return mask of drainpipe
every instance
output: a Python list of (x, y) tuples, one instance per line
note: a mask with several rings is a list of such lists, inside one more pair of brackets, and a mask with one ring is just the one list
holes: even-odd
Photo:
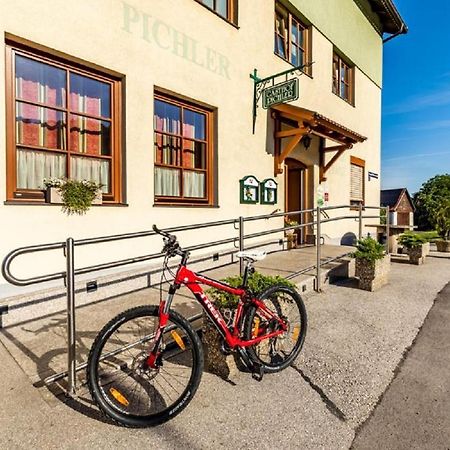
[(408, 29), (403, 22), (400, 29), (397, 33), (396, 33), (383, 40), (383, 44), (384, 44), (393, 39), (401, 34), (406, 34), (408, 30)]

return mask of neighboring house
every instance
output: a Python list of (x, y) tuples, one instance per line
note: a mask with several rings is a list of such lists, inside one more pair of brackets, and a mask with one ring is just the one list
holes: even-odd
[(415, 206), (411, 197), (407, 189), (405, 188), (396, 189), (381, 190), (380, 202), (381, 206), (389, 207), (389, 224), (397, 226), (408, 226), (412, 228), (414, 225), (414, 216)]
[[(380, 179), (367, 175), (380, 173), (380, 139), (383, 36), (404, 33), (407, 28), (391, 0), (294, 0), (290, 1), (186, 0), (81, 0), (60, 4), (51, 0), (25, 1), (2, 0), (0, 27), (4, 57), (0, 58), (0, 102), (7, 115), (0, 115), (1, 224), (0, 259), (16, 247), (63, 240), (147, 230), (154, 224), (165, 227), (270, 213), (276, 209), (288, 211), (315, 207), (319, 196), (329, 205), (379, 205)], [(45, 203), (42, 180), (46, 177), (70, 177), (103, 183), (103, 205), (93, 207), (85, 217), (66, 217), (59, 206)], [(248, 76), (255, 71), (263, 78), (312, 61), (299, 78), (299, 99), (291, 103), (279, 104), (265, 110), (258, 104), (255, 134), (252, 129), (253, 80)], [(77, 253), (78, 267), (161, 250), (160, 239), (146, 242), (111, 245)], [(261, 181), (273, 178), (279, 187), (276, 202), (246, 204), (240, 203), (240, 181), (249, 174)], [(42, 255), (23, 259), (20, 265), (21, 276), (59, 270), (64, 263), (61, 252), (53, 258)], [(190, 244), (235, 235), (231, 226), (184, 234), (184, 242)], [(349, 220), (324, 224), (323, 233), (337, 239), (349, 232), (357, 233), (358, 223)], [(247, 233), (262, 226), (248, 223)], [(282, 225), (282, 218), (271, 223)]]

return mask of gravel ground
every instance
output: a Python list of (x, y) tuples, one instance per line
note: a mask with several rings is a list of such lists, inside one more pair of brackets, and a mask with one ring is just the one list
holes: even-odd
[(173, 420), (157, 428), (142, 430), (123, 429), (103, 421), (82, 392), (80, 402), (64, 403), (54, 398), (50, 402), (43, 399), (49, 395), (45, 388), (35, 389), (1, 344), (0, 391), (2, 406), (0, 410), (0, 448), (140, 448), (144, 446), (157, 449), (266, 448), (346, 449), (351, 446), (356, 430), (367, 418), (390, 383), (406, 349), (411, 345), (438, 292), (450, 279), (450, 259), (429, 258), (424, 266), (392, 264), (390, 284), (374, 294), (357, 290), (351, 282), (328, 286), (323, 294), (310, 296), (306, 300), (309, 322), (306, 344), (295, 366), (278, 374), (265, 376), (260, 384), (241, 372), (230, 384), (208, 374), (204, 374), (198, 393), (186, 410)]
[(376, 404), (380, 395), (392, 379), (394, 371), (404, 352), (412, 343), (420, 328), (438, 293), (450, 279), (450, 259), (428, 258), (424, 266), (416, 266), (405, 264), (391, 264), (390, 284), (373, 293), (355, 289), (355, 283), (350, 279), (337, 286), (329, 286), (325, 294), (311, 297), (307, 304), (309, 323), (308, 336), (304, 350), (297, 363), (306, 376), (318, 386), (351, 426), (356, 427), (367, 418)]
[(416, 449), (427, 450), (448, 449), (450, 440), (449, 406), (450, 402), (450, 361), (448, 357), (450, 346), (450, 282), (440, 293), (404, 362), (397, 371), (395, 378), (383, 396), (375, 411), (359, 431), (352, 445), (352, 450), (371, 450), (375, 448), (383, 448), (383, 450), (403, 450)]

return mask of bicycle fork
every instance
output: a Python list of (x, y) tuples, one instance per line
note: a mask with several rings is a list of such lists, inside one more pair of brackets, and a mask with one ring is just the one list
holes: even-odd
[(169, 317), (169, 312), (173, 298), (178, 287), (173, 283), (169, 288), (167, 300), (163, 301), (160, 301), (159, 312), (159, 319), (158, 328), (155, 335), (153, 348), (150, 352), (148, 357), (146, 360), (146, 366), (152, 369), (157, 369), (160, 365), (158, 361), (158, 358), (161, 352), (159, 351), (161, 344), (165, 328), (166, 328)]

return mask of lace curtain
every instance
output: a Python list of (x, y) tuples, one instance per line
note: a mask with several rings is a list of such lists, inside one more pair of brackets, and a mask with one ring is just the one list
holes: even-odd
[[(43, 179), (53, 177), (57, 178), (66, 176), (66, 155), (57, 153), (32, 151), (17, 149), (17, 187), (20, 189), (44, 189)], [(90, 180), (103, 185), (102, 190), (105, 194), (110, 191), (110, 162), (106, 160), (101, 160), (90, 158), (74, 157), (70, 159), (71, 174), (71, 178), (81, 180), (83, 179)]]
[[(172, 169), (159, 167), (155, 167), (155, 196), (161, 196), (180, 197), (180, 171), (177, 169)], [(205, 198), (205, 173), (183, 170), (184, 197)]]

